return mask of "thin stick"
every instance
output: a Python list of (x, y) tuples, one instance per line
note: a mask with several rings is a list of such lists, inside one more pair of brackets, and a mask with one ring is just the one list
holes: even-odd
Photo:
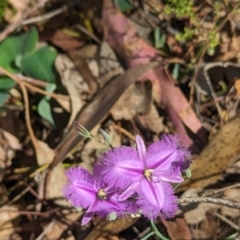
[(135, 141), (135, 136), (134, 136), (129, 132), (125, 129), (120, 126), (116, 125), (117, 124), (112, 124), (113, 128), (117, 130), (122, 133), (130, 139), (134, 141)]
[(229, 225), (234, 229), (238, 231), (240, 231), (240, 227), (225, 217), (221, 215), (218, 213), (214, 213), (214, 217), (215, 216), (221, 219), (221, 220)]
[(180, 203), (200, 203), (198, 202), (212, 203), (225, 206), (232, 208), (240, 209), (240, 202), (236, 202), (231, 200), (218, 198), (204, 197), (181, 197), (183, 198), (179, 198), (178, 201)]
[(79, 24), (78, 23), (75, 27), (79, 30), (81, 31), (90, 37), (97, 43), (100, 45), (101, 44), (101, 40), (94, 34), (89, 31), (83, 26)]
[(69, 97), (61, 94), (57, 94), (45, 91), (30, 84), (26, 82), (24, 83), (23, 83), (27, 88), (31, 90), (39, 93), (43, 95), (49, 96), (57, 100), (59, 98), (63, 99), (64, 100), (69, 100)]
[(30, 116), (29, 105), (28, 94), (25, 86), (23, 82), (17, 78), (17, 77), (10, 73), (6, 70), (4, 68), (0, 67), (0, 72), (8, 76), (18, 83), (20, 87), (22, 92), (25, 105), (25, 120), (28, 131), (32, 142), (34, 147), (35, 151), (38, 149), (38, 145), (37, 140), (34, 134), (31, 124)]
[(45, 91), (39, 88), (34, 86), (29, 83), (25, 82), (22, 81), (21, 77), (18, 76), (9, 72), (3, 68), (1, 67), (0, 66), (0, 71), (3, 75), (4, 74), (9, 77), (15, 81), (19, 84), (22, 83), (24, 86), (33, 91), (41, 94), (47, 96), (49, 96), (57, 100), (58, 99), (60, 98), (64, 100), (69, 100), (69, 97), (61, 94), (57, 94)]
[(20, 80), (25, 81), (31, 83), (38, 86), (46, 87), (49, 83), (47, 82), (45, 82), (41, 80), (25, 76), (21, 74), (13, 74), (16, 75)]
[(225, 191), (225, 190), (235, 188), (240, 187), (240, 183), (236, 183), (238, 184), (231, 185), (220, 189), (211, 191), (205, 194), (203, 194), (203, 197), (205, 197), (217, 194), (218, 193)]
[[(13, 204), (13, 203), (17, 201), (22, 197), (29, 191), (30, 187), (27, 187), (27, 188), (22, 191), (22, 192), (17, 195), (11, 200), (2, 206), (0, 207), (9, 206)], [(3, 210), (1, 208), (0, 209)]]
[(68, 4), (66, 4), (64, 5), (59, 8), (47, 13), (40, 16), (38, 16), (24, 20), (22, 23), (22, 25), (26, 25), (42, 21), (47, 20), (62, 13), (67, 11), (68, 10), (73, 7), (81, 1), (82, 0), (76, 0)]
[(3, 212), (17, 213), (21, 215), (29, 215), (27, 214), (31, 215), (35, 215), (40, 216), (47, 217), (51, 214), (50, 213), (46, 212), (41, 213), (43, 212), (29, 211), (15, 211), (7, 209), (0, 209), (0, 213)]
[(65, 5), (61, 7), (50, 12), (40, 16), (38, 16), (24, 20), (22, 23), (22, 25), (26, 25), (38, 22), (52, 18), (55, 16), (56, 16), (62, 13), (67, 11), (68, 9), (69, 8)]
[(23, 95), (23, 97), (25, 105), (25, 120), (28, 131), (32, 142), (35, 150), (36, 152), (38, 148), (38, 143), (32, 128), (31, 123), (30, 116), (29, 103), (28, 94), (24, 84), (21, 82), (19, 82), (19, 85), (22, 91)]
[(219, 103), (216, 99), (217, 99), (217, 97), (213, 86), (209, 75), (207, 71), (209, 70), (209, 69), (208, 65), (204, 67), (203, 72), (206, 79), (206, 81), (208, 85), (210, 90), (215, 104), (219, 115), (222, 120), (222, 109)]

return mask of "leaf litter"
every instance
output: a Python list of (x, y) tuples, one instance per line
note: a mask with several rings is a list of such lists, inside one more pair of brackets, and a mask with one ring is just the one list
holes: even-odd
[[(210, 1), (188, 5), (181, 9), (183, 0), (176, 6), (174, 1), (170, 0), (163, 3), (158, 1), (130, 1), (120, 0), (112, 2), (107, 0), (101, 1), (93, 0), (68, 7), (63, 0), (56, 3), (50, 0), (47, 6), (41, 7), (45, 1), (39, 0), (35, 3), (11, 1), (6, 0), (9, 4), (4, 15), (5, 21), (0, 23), (1, 37), (4, 41), (0, 43), (0, 66), (17, 77), (21, 74), (25, 80), (21, 80), (28, 92), (29, 106), (24, 100), (18, 80), (12, 79), (1, 70), (0, 77), (1, 116), (0, 161), (0, 183), (1, 205), (0, 238), (16, 239), (137, 239), (148, 234), (149, 223), (142, 218), (126, 218), (109, 221), (96, 217), (90, 225), (80, 227), (82, 213), (75, 210), (62, 197), (61, 189), (66, 181), (64, 171), (70, 166), (85, 166), (90, 172), (95, 161), (108, 148), (98, 142), (85, 140), (75, 132), (71, 126), (73, 121), (77, 121), (89, 130), (98, 141), (103, 142), (102, 136), (97, 132), (101, 127), (112, 137), (114, 146), (127, 145), (134, 145), (134, 135), (139, 134), (149, 143), (157, 139), (164, 133), (177, 133), (185, 146), (190, 148), (193, 154), (191, 167), (192, 177), (177, 188), (177, 196), (202, 196), (207, 195), (239, 202), (239, 186), (234, 187), (239, 180), (240, 123), (239, 118), (239, 27), (236, 22), (239, 5), (232, 0), (222, 3)], [(201, 238), (222, 239), (236, 233), (239, 229), (239, 210), (215, 204), (214, 203), (181, 204), (179, 212), (173, 220), (157, 220), (157, 225), (170, 239), (197, 239)], [(201, 21), (197, 25), (196, 17), (186, 10), (188, 6)], [(34, 150), (34, 144), (29, 129), (33, 131), (36, 145)], [(60, 9), (58, 15), (50, 15), (54, 9)], [(47, 100), (40, 110), (38, 105), (43, 99)], [(33, 46), (44, 43), (45, 47), (37, 49)], [(11, 16), (12, 6), (16, 11), (15, 17)], [(26, 108), (30, 109), (30, 117), (25, 114)], [(20, 26), (26, 20), (32, 24)], [(6, 112), (11, 112), (11, 116), (5, 119)], [(24, 15), (24, 8), (30, 12)], [(3, 49), (4, 44), (11, 47)], [(9, 26), (12, 31), (5, 31)], [(219, 24), (220, 15), (223, 21)], [(63, 15), (66, 21), (62, 21)]]

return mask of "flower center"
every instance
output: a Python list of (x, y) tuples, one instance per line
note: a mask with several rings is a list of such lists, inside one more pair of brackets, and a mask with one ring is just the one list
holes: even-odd
[(104, 189), (100, 189), (97, 193), (97, 198), (100, 200), (106, 200), (106, 194)]
[(145, 169), (144, 172), (144, 176), (150, 183), (151, 179), (153, 170), (151, 169)]

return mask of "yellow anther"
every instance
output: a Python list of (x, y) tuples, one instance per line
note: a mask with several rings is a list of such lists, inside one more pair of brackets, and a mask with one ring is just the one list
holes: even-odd
[(104, 190), (105, 189), (100, 189), (97, 194), (98, 199), (102, 200), (106, 200), (106, 194)]
[(145, 171), (144, 169), (144, 174), (145, 178), (149, 181), (151, 180), (153, 170), (151, 169), (146, 169)]

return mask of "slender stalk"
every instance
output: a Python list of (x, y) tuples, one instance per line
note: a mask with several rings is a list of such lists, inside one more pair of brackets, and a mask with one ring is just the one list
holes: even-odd
[(149, 233), (144, 237), (140, 239), (142, 240), (146, 240), (153, 235), (155, 235), (155, 232), (153, 231)]
[(179, 183), (175, 185), (173, 189), (174, 191), (178, 188), (181, 183)]
[(160, 233), (155, 224), (153, 220), (150, 221), (150, 222), (153, 229), (153, 230), (158, 237), (162, 240), (171, 240), (165, 237), (165, 236)]

